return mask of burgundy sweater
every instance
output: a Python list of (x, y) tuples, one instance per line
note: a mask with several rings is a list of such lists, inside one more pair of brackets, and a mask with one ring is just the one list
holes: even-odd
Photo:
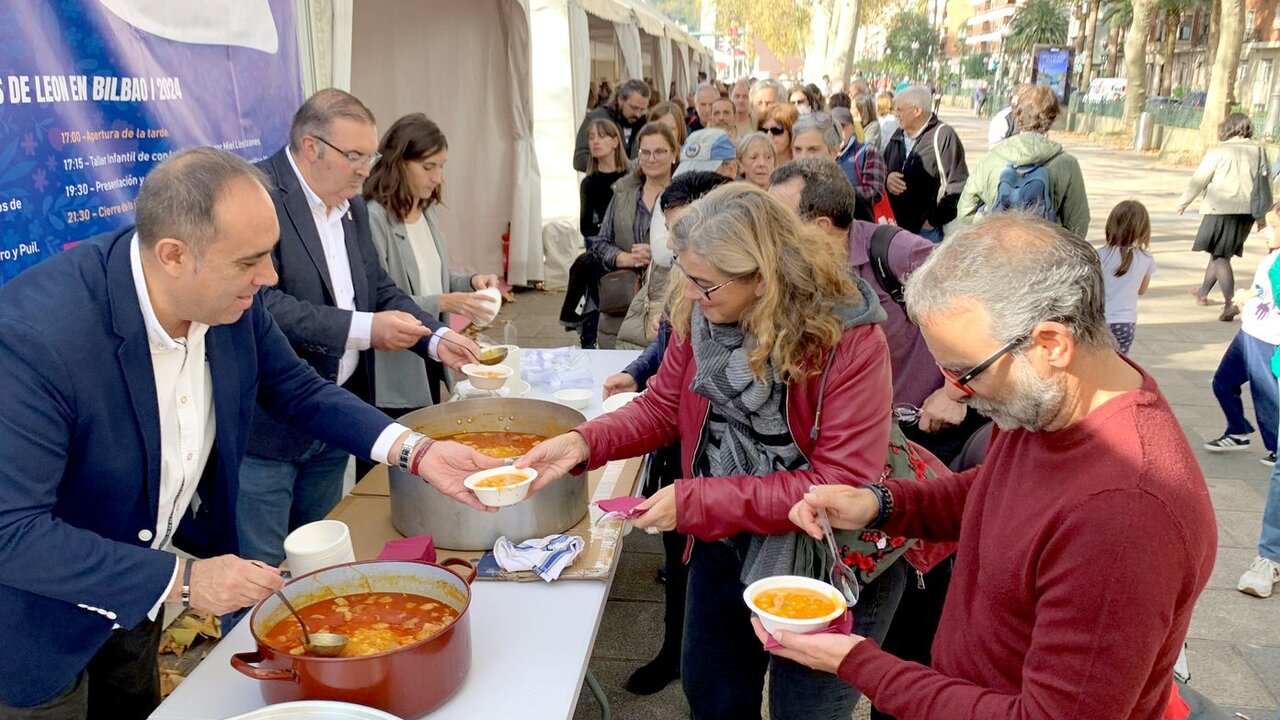
[(933, 669), (896, 659), (869, 640), (859, 643), (843, 660), (838, 675), (864, 692), (878, 707), (902, 720), (1061, 720), (1067, 718), (1157, 720), (1165, 707), (1174, 665), (1197, 598), (1209, 578), (1216, 552), (1216, 523), (1205, 481), (1181, 428), (1152, 378), (1144, 372), (1144, 387), (1113, 399), (1076, 424), (1058, 432), (997, 432), (983, 466), (923, 483), (889, 482), (896, 506), (886, 529), (891, 534), (934, 540), (960, 539), (956, 565), (933, 649)]

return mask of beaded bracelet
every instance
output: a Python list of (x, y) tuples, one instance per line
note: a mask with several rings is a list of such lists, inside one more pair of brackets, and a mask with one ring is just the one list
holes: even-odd
[(882, 483), (877, 482), (867, 486), (876, 496), (878, 503), (878, 510), (876, 518), (868, 525), (868, 529), (874, 529), (882, 527), (891, 517), (894, 507), (893, 495), (887, 486)]
[(425, 457), (429, 448), (436, 442), (430, 438), (426, 438), (414, 453), (409, 465), (409, 470), (412, 474), (421, 476), (418, 470), (419, 464)]

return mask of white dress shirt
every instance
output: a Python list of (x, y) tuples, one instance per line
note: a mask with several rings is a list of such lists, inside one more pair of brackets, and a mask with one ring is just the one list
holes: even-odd
[[(150, 299), (142, 269), (138, 239), (135, 234), (129, 246), (134, 283), (147, 334), (154, 376), (160, 426), (161, 455), (159, 497), (155, 527), (140, 529), (138, 539), (150, 542), (153, 549), (170, 551), (178, 524), (195, 498), (197, 487), (213, 445), (215, 434), (212, 381), (205, 353), (205, 337), (209, 326), (195, 322), (191, 322), (186, 338), (172, 338), (159, 322)], [(175, 558), (174, 574), (168, 586), (152, 608), (148, 616), (154, 620), (176, 577), (178, 566)]]
[[(137, 235), (131, 240), (130, 255), (134, 285), (147, 334), (155, 383), (160, 431), (161, 461), (156, 527), (139, 529), (138, 538), (158, 550), (171, 551), (174, 533), (188, 508), (199, 503), (196, 491), (214, 443), (216, 427), (211, 374), (205, 351), (205, 339), (209, 326), (191, 321), (186, 338), (172, 338), (161, 325), (154, 311), (142, 267)], [(369, 455), (374, 462), (385, 463), (396, 439), (410, 429), (398, 423), (391, 423), (378, 435)], [(175, 556), (175, 567), (169, 583), (147, 615), (154, 620), (177, 579), (179, 564)], [(113, 620), (113, 614), (85, 606), (88, 610), (99, 611)]]
[(442, 261), (429, 225), (423, 213), (417, 221), (405, 224), (407, 238), (413, 251), (421, 280), (421, 287), (417, 289), (420, 295), (440, 295), (444, 293)]
[(353, 312), (344, 353), (340, 360), (336, 383), (341, 386), (353, 375), (359, 360), (359, 351), (370, 349), (373, 313), (355, 311), (354, 292), (351, 263), (346, 246), (342, 218), (350, 213), (350, 202), (345, 200), (339, 205), (331, 208), (312, 190), (298, 168), (290, 150), (286, 150), (286, 156), (304, 191), (325, 254), (336, 307)]

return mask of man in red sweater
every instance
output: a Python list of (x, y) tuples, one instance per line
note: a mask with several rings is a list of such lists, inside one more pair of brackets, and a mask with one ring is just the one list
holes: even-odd
[(859, 636), (780, 634), (778, 654), (842, 677), (899, 720), (1034, 719), (1158, 720), (1164, 716), (1175, 662), (1196, 601), (1210, 574), (1216, 549), (1216, 524), (1203, 475), (1168, 404), (1150, 375), (1115, 352), (1103, 313), (1103, 279), (1093, 248), (1058, 226), (1014, 215), (999, 215), (946, 240), (907, 282), (907, 306), (949, 382), (952, 394), (995, 420), (998, 427), (983, 466), (923, 483), (886, 482), (868, 487), (823, 486), (792, 508), (792, 521), (820, 539), (814, 510), (824, 506), (836, 528), (882, 527), (891, 534), (959, 543), (955, 570), (933, 649), (933, 668), (898, 660)]

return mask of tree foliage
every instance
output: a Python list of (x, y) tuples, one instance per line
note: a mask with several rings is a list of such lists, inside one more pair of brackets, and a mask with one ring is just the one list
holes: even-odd
[(1007, 42), (1008, 49), (1020, 52), (1030, 51), (1037, 44), (1063, 45), (1067, 42), (1069, 23), (1069, 13), (1062, 0), (1030, 0), (1010, 19), (1010, 32)]
[(651, 0), (653, 5), (661, 12), (672, 19), (691, 28), (698, 28), (700, 20), (700, 0)]
[(972, 79), (977, 79), (990, 78), (994, 75), (990, 68), (991, 60), (991, 53), (979, 53), (966, 56), (962, 62), (963, 74), (965, 78)]
[(779, 57), (802, 54), (809, 39), (810, 10), (809, 3), (803, 0), (772, 0), (765, 2), (758, 0), (716, 0), (717, 32), (727, 32), (730, 26), (737, 25), (740, 29), (750, 25), (752, 36), (761, 40)]
[(922, 78), (928, 75), (927, 63), (932, 51), (932, 45), (937, 42), (935, 32), (925, 14), (917, 12), (899, 12), (892, 20), (887, 32), (886, 59), (895, 71), (904, 74), (917, 74)]

